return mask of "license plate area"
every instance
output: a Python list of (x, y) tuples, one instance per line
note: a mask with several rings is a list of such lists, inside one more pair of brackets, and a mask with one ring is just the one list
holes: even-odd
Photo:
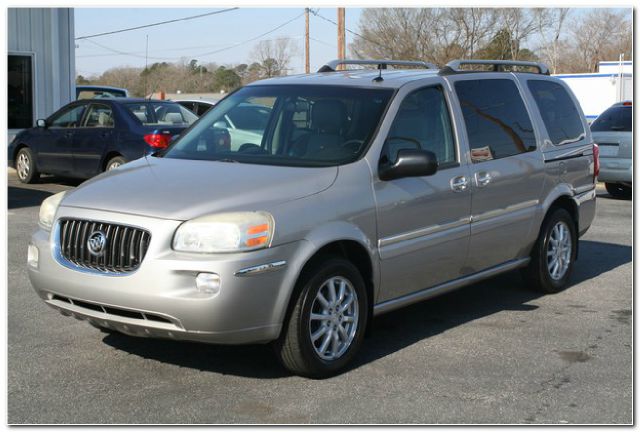
[(618, 144), (608, 143), (600, 143), (598, 144), (600, 153), (599, 151), (600, 156), (610, 157), (614, 157), (618, 155), (619, 146)]

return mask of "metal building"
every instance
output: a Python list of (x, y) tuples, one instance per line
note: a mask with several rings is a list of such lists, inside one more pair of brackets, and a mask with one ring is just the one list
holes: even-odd
[(74, 32), (74, 11), (70, 8), (8, 8), (8, 105), (7, 109), (8, 117), (9, 143), (19, 130), (33, 126), (36, 119), (47, 117), (59, 108), (75, 99), (75, 55)]

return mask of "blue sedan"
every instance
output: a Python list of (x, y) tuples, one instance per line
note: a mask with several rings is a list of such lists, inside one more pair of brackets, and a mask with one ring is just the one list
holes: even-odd
[(8, 155), (9, 165), (16, 168), (19, 180), (24, 183), (33, 183), (43, 174), (53, 174), (66, 177), (87, 178), (117, 167), (127, 162), (168, 147), (172, 137), (179, 134), (197, 120), (197, 116), (175, 102), (130, 98), (111, 98), (75, 101), (65, 106), (46, 119), (37, 120), (37, 126), (20, 132), (9, 146)]

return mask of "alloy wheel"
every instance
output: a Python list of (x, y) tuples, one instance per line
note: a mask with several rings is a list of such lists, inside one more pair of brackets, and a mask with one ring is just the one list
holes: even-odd
[(552, 229), (549, 238), (547, 249), (547, 267), (550, 277), (554, 280), (560, 280), (566, 273), (569, 267), (572, 254), (572, 246), (571, 233), (569, 228), (565, 222), (559, 221)]
[(312, 304), (309, 325), (309, 336), (316, 354), (323, 360), (335, 360), (341, 357), (348, 349), (353, 341), (357, 331), (359, 314), (357, 293), (351, 282), (343, 276), (335, 276), (330, 278), (321, 285)]

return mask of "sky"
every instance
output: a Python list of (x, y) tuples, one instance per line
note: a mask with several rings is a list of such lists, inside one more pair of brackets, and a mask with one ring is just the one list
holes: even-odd
[[(291, 61), (292, 73), (304, 73), (304, 32), (305, 22), (302, 8), (242, 8), (232, 11), (190, 20), (76, 41), (76, 73), (86, 76), (98, 75), (110, 68), (117, 66), (129, 66), (144, 67), (146, 38), (148, 34), (148, 64), (161, 61), (176, 62), (184, 58), (187, 62), (194, 57), (201, 64), (213, 62), (221, 65), (244, 63), (251, 61), (251, 52), (259, 40), (289, 37), (298, 47), (298, 53)], [(77, 7), (75, 11), (75, 38), (158, 22), (216, 11), (223, 8), (204, 9), (198, 8), (97, 8)], [(326, 62), (337, 57), (337, 29), (335, 25), (311, 14), (310, 19), (310, 63), (312, 71), (316, 70)], [(345, 14), (345, 26), (357, 32), (361, 8), (347, 8)], [(330, 20), (337, 21), (337, 12), (335, 8), (313, 9)], [(259, 39), (246, 42), (293, 19), (293, 21)], [(346, 31), (347, 45), (353, 40), (353, 35)]]

